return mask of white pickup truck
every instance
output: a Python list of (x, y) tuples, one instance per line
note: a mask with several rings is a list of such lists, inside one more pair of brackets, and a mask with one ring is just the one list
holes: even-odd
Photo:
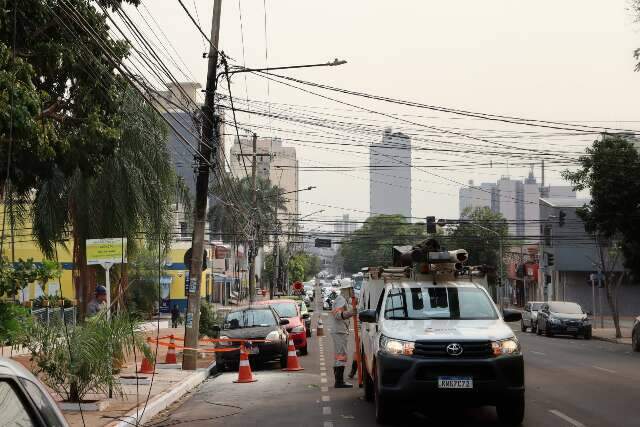
[(359, 312), (365, 395), (368, 400), (375, 400), (376, 420), (381, 424), (393, 417), (398, 404), (412, 404), (420, 407), (437, 406), (439, 401), (458, 402), (462, 405), (495, 405), (501, 422), (506, 425), (520, 425), (524, 416), (524, 365), (520, 345), (512, 330), (505, 322), (521, 320), (520, 312), (508, 310), (500, 312), (483, 286), (479, 285), (470, 271), (467, 275), (455, 271), (461, 266), (452, 264), (448, 273), (445, 266), (438, 266), (438, 274), (416, 274), (412, 268), (383, 269), (364, 282), (359, 302)]

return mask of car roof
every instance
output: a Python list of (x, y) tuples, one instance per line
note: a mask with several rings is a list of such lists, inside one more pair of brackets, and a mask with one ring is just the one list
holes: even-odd
[(36, 382), (38, 381), (33, 374), (26, 369), (23, 365), (18, 362), (4, 357), (0, 357), (0, 375), (6, 375), (20, 377)]
[(401, 286), (403, 287), (420, 286), (437, 288), (438, 287), (447, 287), (468, 288), (472, 288), (481, 287), (478, 283), (467, 281), (462, 281), (458, 282), (454, 281), (448, 281), (436, 282), (435, 284), (431, 281), (426, 280), (422, 281), (404, 280), (397, 281), (390, 281), (386, 283), (386, 287), (397, 287)]
[(274, 299), (270, 300), (263, 300), (255, 302), (255, 304), (260, 305), (266, 305), (282, 303), (296, 303), (296, 300), (290, 299)]
[(544, 303), (544, 301), (528, 301), (525, 303)]

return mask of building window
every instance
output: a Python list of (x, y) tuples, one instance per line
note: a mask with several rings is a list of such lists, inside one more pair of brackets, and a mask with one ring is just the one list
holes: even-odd
[(187, 222), (180, 222), (180, 234), (182, 238), (184, 238), (189, 237), (188, 232), (188, 226)]

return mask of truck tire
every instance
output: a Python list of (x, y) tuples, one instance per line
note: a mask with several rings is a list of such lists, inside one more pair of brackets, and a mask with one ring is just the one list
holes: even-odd
[[(363, 372), (364, 396), (366, 401), (371, 402), (374, 400), (374, 385), (372, 377), (369, 374), (365, 363), (363, 362), (362, 370)], [(364, 355), (364, 351), (361, 354), (361, 361), (365, 361)]]
[(495, 407), (500, 421), (503, 425), (512, 427), (513, 426), (520, 426), (524, 418), (525, 410), (525, 406), (524, 393), (521, 393), (515, 396), (506, 398)]
[(374, 381), (374, 392), (375, 414), (377, 424), (384, 424), (388, 423), (391, 417), (389, 407), (387, 402), (380, 396), (379, 389), (379, 380), (376, 374)]

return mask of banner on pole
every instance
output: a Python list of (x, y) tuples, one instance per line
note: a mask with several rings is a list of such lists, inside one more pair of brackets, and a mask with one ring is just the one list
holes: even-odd
[(87, 265), (101, 265), (107, 263), (115, 264), (126, 263), (127, 261), (127, 238), (109, 238), (107, 239), (87, 239), (86, 243)]

